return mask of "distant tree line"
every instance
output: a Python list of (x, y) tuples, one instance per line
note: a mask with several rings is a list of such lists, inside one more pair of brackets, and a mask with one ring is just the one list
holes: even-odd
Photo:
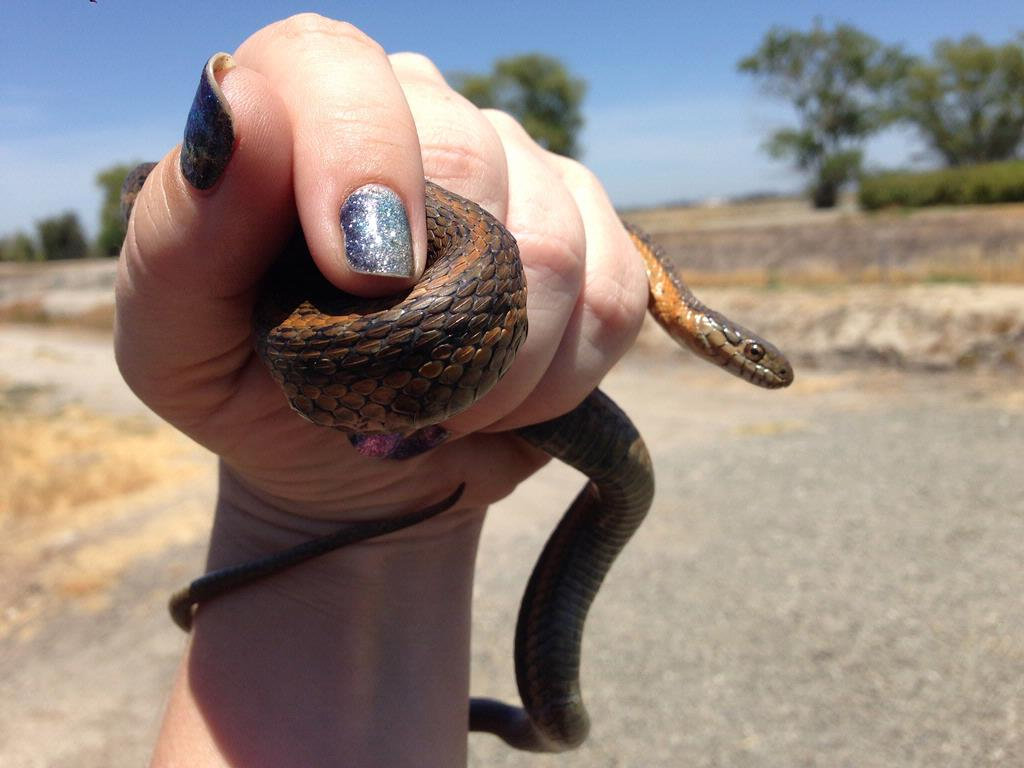
[(936, 42), (930, 57), (909, 56), (901, 46), (886, 44), (851, 26), (840, 24), (829, 30), (818, 21), (807, 31), (776, 27), (767, 32), (758, 49), (738, 63), (738, 69), (759, 79), (766, 93), (790, 102), (796, 111), (798, 125), (773, 132), (763, 146), (771, 156), (789, 160), (810, 178), (810, 196), (817, 207), (832, 207), (842, 186), (860, 176), (865, 139), (893, 124), (912, 125), (932, 154), (948, 168), (1017, 158), (1024, 141), (1024, 34), (1004, 44), (989, 44), (976, 35)]
[(571, 75), (560, 60), (543, 54), (533, 53), (495, 60), (491, 74), (456, 73), (449, 76), (454, 88), (478, 107), (500, 109), (512, 115), (538, 144), (552, 152), (569, 157), (578, 157), (581, 151), (577, 138), (584, 123), (580, 106), (587, 86), (584, 81)]
[(96, 182), (104, 193), (104, 200), (100, 213), (99, 229), (96, 237), (90, 244), (76, 213), (69, 211), (37, 221), (34, 235), (22, 231), (0, 238), (0, 261), (40, 261), (78, 259), (92, 256), (117, 257), (126, 231), (120, 215), (120, 188), (125, 177), (134, 165), (130, 164), (117, 164), (101, 171), (96, 175)]
[[(767, 93), (793, 104), (798, 125), (774, 131), (763, 145), (771, 156), (789, 160), (810, 178), (809, 193), (816, 207), (833, 207), (844, 184), (860, 178), (865, 140), (882, 129), (900, 123), (913, 126), (933, 155), (949, 168), (1017, 158), (1024, 142), (1024, 33), (1011, 42), (991, 45), (975, 35), (935, 43), (930, 57), (909, 56), (901, 46), (886, 44), (850, 25), (840, 24), (828, 29), (817, 20), (809, 31), (778, 27), (768, 31), (757, 50), (737, 63), (739, 70), (757, 78)], [(580, 156), (579, 133), (583, 125), (581, 106), (587, 85), (555, 58), (537, 53), (498, 59), (489, 74), (450, 74), (454, 87), (479, 107), (499, 108), (512, 114), (542, 147), (570, 157)], [(0, 261), (54, 260), (117, 255), (125, 233), (119, 210), (120, 185), (133, 165), (120, 163), (98, 172), (96, 182), (105, 194), (96, 238), (90, 244), (75, 213), (67, 212), (37, 221), (35, 233), (17, 232), (0, 239)]]
[[(581, 106), (586, 84), (580, 79), (572, 76), (559, 60), (549, 56), (534, 53), (497, 60), (490, 74), (452, 74), (451, 78), (459, 91), (480, 107), (496, 108), (511, 113), (544, 148), (566, 156), (579, 156), (578, 136), (583, 124)], [(69, 212), (37, 221), (35, 233), (18, 232), (0, 239), (0, 260), (20, 261), (74, 259), (89, 256), (118, 256), (125, 232), (120, 213), (120, 186), (134, 164), (120, 164), (100, 171), (95, 180), (105, 194), (97, 237), (88, 243), (77, 215)]]

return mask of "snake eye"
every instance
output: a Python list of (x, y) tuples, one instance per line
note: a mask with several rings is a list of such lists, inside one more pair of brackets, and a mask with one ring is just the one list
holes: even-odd
[(760, 361), (765, 356), (765, 349), (758, 343), (752, 341), (747, 343), (744, 352), (745, 356), (754, 362)]

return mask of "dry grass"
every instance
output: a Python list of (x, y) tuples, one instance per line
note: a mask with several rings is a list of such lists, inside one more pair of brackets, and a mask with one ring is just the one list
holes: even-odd
[(4, 557), (0, 565), (0, 639), (15, 631), (21, 639), (30, 640), (34, 619), (63, 609), (67, 599), (84, 612), (102, 609), (107, 603), (110, 590), (128, 566), (178, 541), (196, 539), (208, 524), (209, 509), (174, 509), (174, 513), (135, 525), (123, 519), (132, 510), (128, 502), (153, 489), (184, 484), (209, 468), (196, 458), (199, 450), (170, 427), (140, 418), (110, 418), (77, 405), (47, 406), (49, 391), (22, 387), (0, 388), (0, 511), (0, 534), (4, 542)]
[(76, 405), (65, 405), (49, 413), (39, 413), (14, 405), (25, 398), (25, 393), (17, 391), (0, 394), (0, 464), (5, 468), (0, 480), (0, 526), (19, 518), (39, 525), (47, 519), (60, 519), (63, 524), (75, 522), (76, 512), (91, 502), (137, 491), (148, 485), (167, 471), (166, 463), (173, 461), (181, 447), (155, 426), (140, 420), (116, 420), (96, 414)]
[(0, 306), (0, 323), (23, 323), (50, 326), (63, 326), (105, 332), (112, 331), (114, 323), (114, 307), (112, 303), (98, 305), (79, 313), (56, 314), (48, 310), (42, 301), (37, 299), (28, 299), (16, 301)]
[(5, 470), (0, 476), (0, 528), (8, 532), (37, 530), (51, 526), (74, 526), (90, 515), (89, 504), (139, 491), (161, 478), (167, 476), (183, 455), (183, 444), (172, 430), (140, 418), (116, 419), (95, 413), (77, 405), (64, 405), (51, 409), (33, 407), (47, 398), (47, 390), (17, 387), (0, 389), (0, 464)]
[(38, 522), (51, 517), (67, 522), (73, 520), (75, 511), (90, 502), (140, 490), (158, 477), (150, 460), (157, 439), (151, 429), (141, 429), (131, 423), (114, 424), (77, 406), (65, 406), (47, 418), (25, 413), (7, 414), (0, 421), (0, 462), (5, 468), (0, 485), (0, 519), (20, 517)]
[[(625, 212), (624, 217), (647, 230), (681, 268), (688, 283), (697, 286), (805, 287), (924, 283), (1024, 283), (1024, 204), (936, 208), (911, 211), (861, 212), (848, 200), (833, 210), (814, 211), (804, 199), (784, 198), (721, 205), (652, 208)], [(76, 328), (110, 332), (114, 319), (112, 288), (116, 264), (109, 260), (86, 260), (80, 263), (0, 264), (0, 321)], [(88, 301), (47, 301), (51, 289), (68, 290)]]

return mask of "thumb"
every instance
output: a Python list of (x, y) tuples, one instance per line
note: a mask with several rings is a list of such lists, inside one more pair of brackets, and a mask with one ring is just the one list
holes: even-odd
[(253, 361), (250, 342), (252, 305), (262, 275), (296, 229), (292, 179), (292, 142), (288, 119), (281, 102), (262, 75), (236, 64), (229, 54), (215, 54), (205, 65), (186, 125), (184, 142), (153, 167), (142, 167), (127, 180), (122, 204), (131, 213), (116, 282), (115, 352), (124, 378), (137, 394), (158, 413), (183, 428), (228, 400), (240, 384), (240, 373)]

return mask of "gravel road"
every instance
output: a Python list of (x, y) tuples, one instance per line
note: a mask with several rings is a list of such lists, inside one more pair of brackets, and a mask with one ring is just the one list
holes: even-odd
[[(790, 391), (765, 393), (677, 354), (643, 348), (613, 371), (605, 387), (635, 419), (653, 454), (660, 487), (651, 516), (614, 568), (591, 613), (584, 645), (583, 689), (593, 722), (592, 737), (580, 751), (555, 758), (516, 754), (484, 734), (470, 738), (471, 766), (708, 766), (759, 767), (1024, 766), (1024, 472), (1024, 395), (1018, 373), (902, 373), (871, 366), (861, 370), (802, 370)], [(120, 768), (146, 763), (169, 681), (184, 640), (163, 612), (167, 593), (200, 568), (214, 487), (212, 459), (187, 445), (165, 482), (96, 503), (65, 526), (54, 524), (34, 539), (18, 528), (5, 558), (0, 654), (0, 767)], [(479, 558), (473, 655), (473, 693), (513, 697), (511, 646), (516, 607), (536, 552), (582, 481), (571, 470), (551, 465), (490, 513)], [(0, 383), (5, 392), (36, 391), (31, 406), (43, 417), (63, 402), (116, 421), (142, 408), (116, 382), (106, 340), (84, 343), (57, 330), (27, 338), (22, 330), (0, 327)], [(75, 375), (84, 358), (102, 379)]]

